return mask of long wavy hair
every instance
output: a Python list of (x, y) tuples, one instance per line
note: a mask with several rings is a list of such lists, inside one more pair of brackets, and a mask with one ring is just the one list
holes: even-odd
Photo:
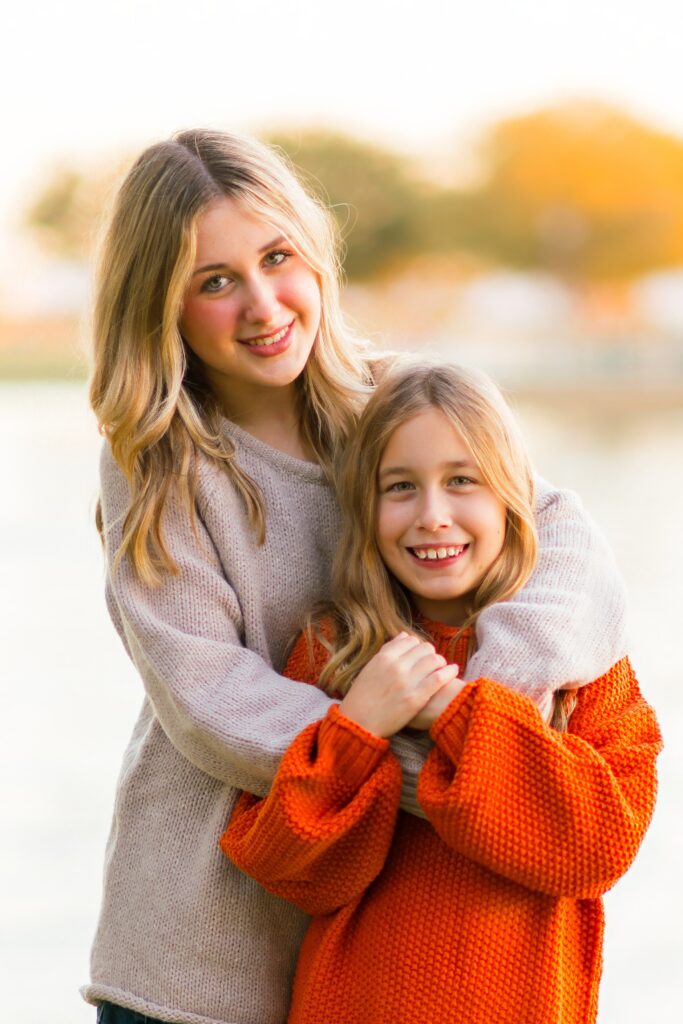
[(371, 386), (366, 344), (354, 335), (343, 319), (339, 302), (339, 241), (335, 222), (327, 209), (304, 189), (286, 160), (273, 149), (250, 137), (204, 130), (190, 130), (147, 148), (134, 164), (117, 192), (100, 246), (94, 304), (94, 365), (90, 389), (90, 401), (115, 458), (129, 482), (131, 498), (116, 563), (126, 555), (142, 582), (156, 586), (165, 572), (179, 572), (163, 538), (163, 510), (171, 487), (176, 487), (193, 517), (200, 455), (219, 464), (232, 479), (261, 543), (265, 537), (265, 509), (259, 487), (236, 463), (234, 446), (221, 428), (222, 413), (214, 396), (204, 382), (200, 364), (180, 335), (179, 320), (195, 260), (197, 219), (210, 203), (224, 196), (235, 200), (244, 211), (279, 230), (316, 273), (321, 295), (321, 320), (312, 352), (296, 385), (301, 431), (330, 478), (338, 456), (352, 430)]
[(340, 468), (338, 487), (343, 514), (342, 532), (333, 570), (333, 603), (315, 610), (307, 624), (310, 642), (316, 637), (331, 653), (318, 684), (330, 693), (345, 694), (356, 675), (388, 639), (403, 630), (416, 632), (409, 594), (385, 566), (378, 548), (376, 534), (379, 465), (394, 430), (428, 408), (439, 409), (464, 438), (486, 482), (506, 508), (506, 528), (502, 550), (477, 587), (463, 629), (474, 624), (479, 613), (490, 604), (510, 597), (527, 582), (537, 559), (537, 538), (534, 519), (534, 481), (529, 459), (514, 416), (497, 387), (484, 374), (450, 365), (399, 364), (385, 374), (366, 406)]

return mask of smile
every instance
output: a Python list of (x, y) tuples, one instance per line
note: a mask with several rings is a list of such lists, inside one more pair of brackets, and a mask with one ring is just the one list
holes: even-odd
[(267, 335), (263, 335), (245, 339), (240, 339), (240, 343), (252, 347), (270, 347), (283, 341), (289, 333), (293, 325), (294, 321), (291, 322), (274, 333)]
[(449, 546), (410, 548), (407, 549), (413, 557), (422, 562), (438, 563), (450, 562), (460, 557), (468, 548), (469, 544), (454, 546)]

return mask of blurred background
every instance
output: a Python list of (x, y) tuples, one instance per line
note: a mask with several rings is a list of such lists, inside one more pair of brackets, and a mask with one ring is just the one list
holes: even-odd
[(0, 438), (3, 482), (0, 515), (3, 735), (2, 947), (5, 1017), (17, 1024), (48, 1018), (55, 1024), (86, 1024), (95, 1014), (79, 1000), (98, 908), (102, 860), (119, 761), (143, 695), (104, 608), (101, 557), (93, 523), (100, 438), (87, 404), (89, 282), (96, 224), (112, 188), (139, 149), (179, 128), (200, 125), (251, 131), (283, 148), (338, 215), (346, 245), (344, 308), (378, 344), (432, 353), (484, 368), (502, 384), (523, 421), (538, 470), (558, 485), (576, 489), (614, 548), (631, 597), (633, 657), (646, 695), (659, 711), (665, 738), (659, 808), (636, 865), (609, 897), (600, 1024), (681, 1020), (680, 952), (683, 766), (681, 674), (676, 640), (683, 603), (683, 125), (680, 6), (667, 0), (477, 3), (292, 0), (188, 4), (173, 0), (36, 2), (3, 15), (3, 156), (0, 162)]

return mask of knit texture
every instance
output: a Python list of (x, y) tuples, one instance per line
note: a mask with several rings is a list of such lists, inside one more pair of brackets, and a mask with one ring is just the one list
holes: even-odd
[[(602, 894), (629, 868), (651, 817), (656, 790), (655, 761), (662, 744), (655, 716), (643, 699), (627, 659), (581, 691), (566, 734), (547, 727), (531, 700), (487, 679), (468, 683), (431, 728), (434, 744), (419, 778), (418, 794), (429, 820), (424, 822), (399, 811), (400, 767), (388, 744), (348, 720), (333, 706), (321, 722), (305, 729), (288, 750), (266, 800), (243, 794), (221, 842), (225, 854), (264, 886), (315, 916), (302, 943), (288, 1024), (553, 1024), (590, 1024), (596, 1020), (603, 930)], [(312, 662), (303, 639), (293, 651), (286, 672), (314, 682), (328, 653), (318, 644)], [(430, 631), (438, 651), (447, 655), (454, 630), (433, 624)], [(452, 653), (455, 661), (465, 659), (465, 637)]]
[(544, 480), (536, 479), (536, 517), (539, 545), (537, 565), (528, 584), (509, 601), (494, 604), (480, 615), (477, 621), (478, 649), (468, 664), (464, 678), (471, 680), (485, 677), (501, 681), (532, 697), (542, 710), (548, 711), (551, 693), (566, 685), (582, 686), (602, 675), (628, 652), (625, 591), (617, 573), (613, 554), (604, 537), (586, 513), (579, 498), (571, 492), (552, 490)]
[[(211, 463), (200, 461), (196, 530), (172, 492), (163, 518), (165, 538), (181, 572), (154, 589), (141, 586), (125, 560), (115, 575), (111, 569), (129, 502), (128, 486), (105, 443), (101, 464), (101, 490), (108, 564), (106, 594), (113, 622), (144, 683), (145, 700), (122, 764), (105, 862), (102, 907), (92, 955), (92, 981), (82, 991), (90, 1002), (106, 999), (158, 1019), (190, 1024), (281, 1024), (286, 1017), (292, 970), (307, 920), (296, 908), (268, 894), (220, 855), (218, 840), (239, 790), (265, 795), (284, 753), (304, 726), (325, 717), (331, 700), (316, 688), (296, 685), (278, 674), (290, 645), (312, 603), (329, 596), (328, 570), (339, 531), (338, 505), (319, 468), (275, 451), (227, 421), (223, 427), (236, 446), (238, 463), (261, 487), (267, 512), (267, 542), (259, 548), (241, 502), (225, 473)], [(485, 648), (477, 655), (493, 677), (503, 664), (521, 670), (519, 683), (544, 691), (543, 674), (534, 674), (535, 650), (548, 648), (546, 612), (554, 624), (559, 600), (550, 596), (556, 568), (566, 583), (561, 597), (568, 631), (557, 634), (553, 654), (568, 680), (576, 649), (586, 650), (595, 676), (610, 664), (610, 608), (621, 601), (622, 589), (616, 573), (609, 578), (610, 598), (601, 590), (584, 591), (586, 553), (602, 542), (584, 543), (593, 533), (571, 497), (555, 491), (538, 506), (541, 540), (553, 553), (517, 601), (487, 611)], [(391, 743), (403, 768), (403, 805), (417, 810), (415, 787), (424, 755), (418, 743), (402, 737)], [(519, 639), (509, 632), (517, 607), (521, 626)]]

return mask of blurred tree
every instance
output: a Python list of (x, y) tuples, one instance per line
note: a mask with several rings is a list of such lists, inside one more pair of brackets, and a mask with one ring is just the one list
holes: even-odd
[(86, 258), (91, 251), (94, 234), (99, 216), (110, 192), (115, 176), (111, 169), (85, 174), (71, 166), (62, 166), (53, 170), (44, 187), (26, 211), (25, 222), (28, 228), (34, 232), (45, 247), (61, 256), (78, 260)]
[(339, 222), (346, 247), (345, 272), (350, 279), (371, 277), (413, 256), (422, 248), (423, 232), (421, 225), (428, 188), (419, 178), (413, 167), (406, 158), (376, 146), (340, 134), (312, 131), (301, 134), (272, 134), (267, 140), (283, 150), (312, 189), (331, 206)]
[[(619, 111), (599, 104), (586, 102), (548, 108), (496, 124), (483, 135), (479, 153), (480, 177), (468, 187), (441, 188), (426, 183), (408, 158), (340, 134), (312, 131), (299, 134), (272, 134), (268, 140), (283, 149), (310, 185), (331, 206), (339, 221), (347, 249), (345, 268), (349, 279), (370, 278), (426, 254), (464, 253), (489, 262), (551, 272), (575, 281), (630, 277), (649, 270), (683, 263), (683, 140), (661, 133)], [(114, 178), (114, 173), (82, 173), (70, 166), (56, 169), (26, 214), (26, 222), (46, 245), (66, 257), (82, 258), (89, 250), (96, 222)]]
[[(323, 200), (331, 205), (340, 225), (346, 248), (345, 270), (350, 279), (372, 276), (414, 255), (421, 245), (422, 200), (427, 189), (419, 180), (408, 160), (404, 157), (340, 134), (310, 131), (300, 135), (273, 134), (267, 140), (284, 151), (308, 184)], [(113, 180), (113, 174), (83, 174), (72, 167), (61, 167), (54, 171), (26, 213), (26, 222), (46, 246), (62, 255), (80, 259), (88, 252), (98, 217)]]
[(584, 102), (549, 108), (529, 115), (500, 122), (484, 136), (481, 149), (482, 182), (468, 191), (440, 196), (444, 211), (441, 222), (454, 224), (454, 235), (462, 246), (504, 263), (547, 270), (572, 278), (583, 279), (632, 276), (651, 269), (683, 262), (683, 141), (654, 130), (623, 113), (600, 104)]

